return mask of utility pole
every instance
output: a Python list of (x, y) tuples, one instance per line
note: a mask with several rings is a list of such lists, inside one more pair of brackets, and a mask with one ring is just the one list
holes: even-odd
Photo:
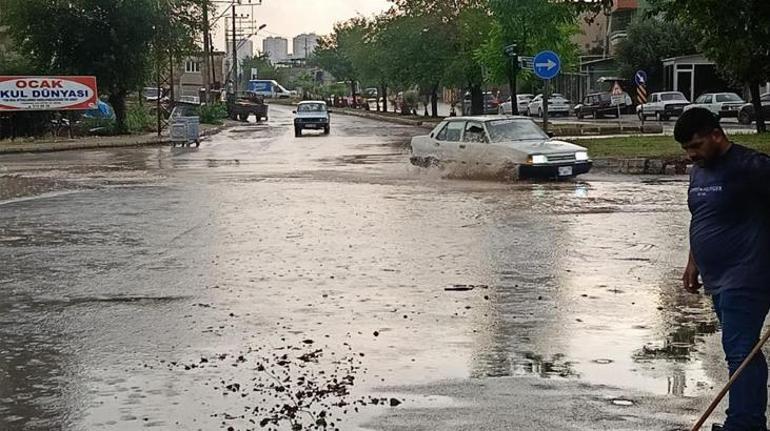
[(238, 68), (237, 41), (237, 27), (236, 22), (237, 18), (236, 11), (236, 3), (233, 3), (232, 8), (232, 72), (232, 76), (233, 90), (237, 95), (238, 89)]
[(510, 66), (509, 83), (511, 95), (511, 103), (512, 115), (519, 115), (518, 109), (517, 92), (517, 76), (519, 68), (519, 64), (518, 45), (515, 43), (505, 47), (504, 50), (510, 59)]
[(210, 102), (211, 80), (211, 75), (210, 71), (214, 64), (210, 62), (211, 58), (210, 31), (208, 9), (208, 3), (203, 0), (203, 16), (204, 24), (203, 22), (204, 42), (204, 76), (205, 100), (202, 102), (208, 103)]

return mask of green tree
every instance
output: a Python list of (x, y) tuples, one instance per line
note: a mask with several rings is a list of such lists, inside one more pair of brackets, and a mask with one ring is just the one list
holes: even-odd
[(126, 97), (145, 83), (152, 64), (153, 54), (161, 50), (172, 53), (188, 52), (196, 46), (195, 39), (198, 29), (200, 7), (205, 0), (77, 0), (61, 1), (39, 0), (5, 0), (3, 20), (9, 27), (9, 33), (16, 43), (16, 51), (26, 53), (33, 69), (48, 74), (95, 75), (101, 92), (105, 92), (116, 113), (117, 132), (126, 132)]
[(732, 80), (743, 83), (749, 87), (754, 105), (757, 119), (756, 123), (758, 132), (766, 132), (766, 127), (762, 112), (760, 100), (760, 84), (770, 80), (770, 3), (766, 0), (648, 0), (652, 7), (652, 13), (662, 13), (667, 20), (685, 23), (692, 29), (688, 39), (695, 42), (702, 53), (717, 64), (719, 69)]
[(333, 33), (321, 39), (319, 45), (311, 59), (311, 63), (332, 74), (336, 79), (349, 82), (353, 99), (353, 106), (356, 107), (356, 85), (359, 74), (354, 66), (352, 57), (356, 50), (360, 49), (367, 32), (367, 24), (364, 18), (354, 18), (348, 21), (335, 24)]
[[(258, 79), (273, 80), (280, 82), (286, 82), (286, 73), (273, 65), (266, 54), (253, 57), (248, 57), (241, 60), (241, 67), (245, 74), (250, 74), (252, 69), (256, 69), (257, 73)], [(248, 85), (248, 80), (244, 79), (241, 84), (242, 89), (246, 89)]]
[(571, 39), (579, 30), (577, 23), (578, 15), (584, 8), (579, 4), (567, 2), (552, 2), (537, 0), (489, 0), (490, 9), (495, 21), (486, 41), (476, 52), (477, 58), (488, 68), (490, 80), (495, 83), (507, 82), (513, 91), (514, 84), (514, 74), (519, 72), (517, 65), (513, 65), (510, 59), (503, 51), (503, 47), (516, 43), (518, 55), (532, 55), (546, 49), (557, 52), (562, 60), (564, 69), (569, 69), (578, 64), (578, 49)]
[(616, 58), (621, 76), (632, 76), (638, 70), (645, 70), (648, 75), (648, 87), (652, 89), (661, 88), (664, 80), (664, 72), (661, 59), (685, 55), (694, 54), (697, 50), (692, 41), (690, 29), (679, 22), (666, 22), (658, 17), (639, 15), (633, 20), (628, 28), (628, 36), (618, 45)]
[(484, 41), (489, 32), (491, 22), (487, 0), (393, 0), (394, 5), (389, 14), (405, 17), (400, 23), (402, 27), (398, 33), (403, 40), (400, 45), (404, 51), (398, 57), (403, 76), (402, 80), (419, 86), (430, 93), (433, 104), (433, 114), (437, 115), (437, 90), (441, 84), (454, 85), (470, 89), (472, 96), (472, 112), (480, 114), (483, 109), (483, 100), (482, 87), (483, 81), (482, 66), (473, 53)]

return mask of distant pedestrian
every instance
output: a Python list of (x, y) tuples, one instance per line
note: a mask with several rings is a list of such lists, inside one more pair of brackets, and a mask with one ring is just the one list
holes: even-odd
[[(707, 294), (711, 295), (716, 313), (722, 327), (722, 343), (731, 376), (758, 342), (763, 324), (770, 308), (770, 157), (730, 141), (719, 123), (719, 119), (707, 109), (695, 108), (683, 113), (675, 125), (674, 136), (694, 163), (690, 178), (688, 205), (691, 213), (690, 236), (690, 253), (683, 279), (684, 289), (697, 294), (702, 282)], [(725, 427), (715, 425), (713, 430), (742, 431), (767, 431), (766, 419), (768, 370), (765, 356), (759, 352), (731, 387)]]

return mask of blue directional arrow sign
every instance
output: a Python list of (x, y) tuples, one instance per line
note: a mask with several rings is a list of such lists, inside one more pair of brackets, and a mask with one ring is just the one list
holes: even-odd
[(552, 51), (542, 51), (535, 56), (533, 62), (533, 68), (535, 75), (544, 80), (549, 80), (555, 77), (560, 73), (561, 63), (559, 56)]
[(648, 77), (646, 72), (643, 70), (638, 70), (635, 75), (634, 80), (637, 85), (646, 85)]

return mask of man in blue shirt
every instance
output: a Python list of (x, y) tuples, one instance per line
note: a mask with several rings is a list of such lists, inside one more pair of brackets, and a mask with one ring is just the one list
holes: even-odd
[[(689, 261), (683, 277), (684, 289), (697, 294), (702, 282), (705, 292), (712, 297), (716, 314), (722, 326), (722, 342), (730, 374), (734, 373), (759, 340), (761, 329), (770, 308), (770, 158), (766, 155), (731, 142), (719, 124), (719, 119), (706, 109), (694, 108), (683, 113), (675, 127), (674, 136), (694, 163), (690, 179), (688, 205), (691, 213)], [(721, 429), (729, 431), (767, 431), (766, 419), (768, 370), (765, 358), (760, 352), (731, 387), (726, 421), (723, 428), (715, 425), (714, 430)]]

